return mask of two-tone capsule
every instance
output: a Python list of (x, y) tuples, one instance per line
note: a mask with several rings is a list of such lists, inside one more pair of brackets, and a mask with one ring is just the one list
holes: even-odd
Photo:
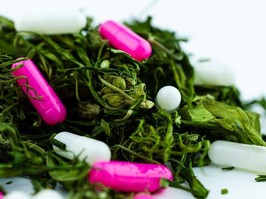
[(62, 132), (57, 134), (54, 138), (54, 139), (59, 141), (64, 144), (65, 144), (65, 150), (62, 150), (57, 147), (53, 145), (54, 151), (59, 155), (68, 159), (74, 159), (75, 156), (79, 158), (79, 160), (83, 161), (84, 160), (89, 164), (91, 165), (97, 162), (102, 161), (109, 161), (111, 158), (111, 152), (108, 146), (104, 142), (94, 139), (83, 136), (80, 136), (72, 133), (66, 132)]
[[(66, 109), (65, 107), (55, 92), (45, 79), (34, 63), (29, 59), (22, 61), (18, 62), (12, 65), (13, 70), (12, 73), (17, 79), (17, 82), (29, 99), (29, 100), (35, 108), (41, 117), (43, 121), (49, 125), (54, 125), (60, 123), (64, 121), (66, 117)], [(20, 66), (22, 67), (17, 67)]]
[(146, 40), (134, 32), (129, 28), (123, 25), (111, 20), (108, 20), (100, 25), (99, 28), (99, 32), (100, 34), (103, 38), (108, 40), (110, 44), (111, 45), (115, 48), (123, 51), (129, 54), (133, 58), (139, 61), (141, 61), (147, 59), (151, 56), (152, 50), (150, 43)]
[(265, 146), (261, 146), (232, 142), (219, 140), (213, 142), (208, 152), (208, 155), (211, 161), (216, 164), (225, 167), (231, 166), (234, 167), (262, 173), (266, 173), (266, 148)]
[(99, 162), (94, 164), (91, 169), (88, 175), (88, 179), (90, 183), (95, 184), (99, 184), (117, 191), (132, 192), (146, 192), (144, 191), (153, 192), (158, 190), (161, 188), (160, 181), (163, 179), (173, 180), (172, 172), (166, 166), (158, 164), (139, 163), (120, 161), (110, 161), (108, 162)]

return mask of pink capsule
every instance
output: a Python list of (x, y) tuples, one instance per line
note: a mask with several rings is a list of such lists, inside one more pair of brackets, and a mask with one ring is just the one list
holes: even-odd
[(4, 196), (2, 192), (0, 192), (0, 199), (3, 199)]
[(89, 173), (88, 178), (90, 183), (95, 184), (101, 184), (106, 187), (110, 188), (117, 191), (134, 192), (142, 192), (146, 191), (151, 192), (158, 190), (161, 188), (160, 184), (160, 180), (163, 178), (170, 180), (174, 179), (171, 172), (167, 167), (163, 165), (157, 164), (135, 163), (131, 162), (115, 161), (110, 161), (108, 162), (98, 162), (93, 165)]
[(141, 61), (150, 57), (152, 52), (152, 49), (150, 43), (144, 39), (127, 27), (114, 21), (110, 20), (109, 20), (100, 25), (99, 30), (100, 35), (104, 38), (107, 39), (112, 46), (127, 53), (132, 56), (135, 60)]
[(12, 65), (13, 69), (19, 65), (23, 65), (23, 66), (11, 72), (16, 77), (22, 77), (17, 79), (17, 82), (24, 92), (28, 97), (30, 101), (40, 115), (44, 122), (45, 122), (49, 125), (54, 125), (60, 123), (64, 121), (66, 117), (66, 110), (64, 106), (54, 91), (42, 75), (34, 63), (29, 59), (27, 60), (18, 62)]

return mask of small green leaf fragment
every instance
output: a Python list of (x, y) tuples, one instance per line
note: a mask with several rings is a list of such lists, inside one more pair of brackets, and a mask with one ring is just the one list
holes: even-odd
[(266, 180), (266, 175), (259, 175), (254, 179), (258, 182), (265, 182)]
[(222, 170), (229, 171), (233, 170), (235, 167), (223, 167)]
[(229, 192), (227, 188), (223, 188), (221, 191), (221, 194), (224, 195), (229, 193)]

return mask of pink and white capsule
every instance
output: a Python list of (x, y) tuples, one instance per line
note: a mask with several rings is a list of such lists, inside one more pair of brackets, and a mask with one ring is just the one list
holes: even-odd
[(172, 180), (173, 178), (171, 171), (164, 165), (156, 164), (139, 163), (120, 161), (110, 161), (108, 162), (98, 162), (93, 165), (89, 173), (88, 178), (90, 183), (95, 184), (99, 184), (117, 191), (134, 192), (142, 192), (146, 191), (151, 192), (161, 189), (160, 183), (161, 179), (166, 178), (164, 179)]
[(147, 59), (151, 56), (152, 50), (150, 43), (131, 30), (131, 29), (123, 25), (111, 20), (109, 20), (100, 25), (99, 30), (100, 35), (105, 39), (107, 39), (111, 45), (115, 48), (123, 51), (127, 53), (137, 60), (140, 61)]
[(11, 73), (17, 78), (17, 82), (24, 92), (28, 97), (30, 101), (37, 111), (45, 123), (49, 125), (54, 125), (60, 123), (64, 121), (66, 117), (66, 111), (65, 107), (52, 88), (45, 79), (34, 63), (30, 59), (26, 59), (28, 60), (21, 61), (14, 64), (12, 66), (13, 69), (20, 65), (24, 65), (21, 67), (16, 69)]

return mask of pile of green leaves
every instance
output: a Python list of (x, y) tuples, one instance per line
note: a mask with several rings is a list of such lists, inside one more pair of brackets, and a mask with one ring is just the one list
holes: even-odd
[[(49, 187), (54, 188), (59, 183), (67, 190), (70, 198), (125, 198), (125, 193), (119, 193), (109, 189), (98, 192), (87, 181), (87, 176), (90, 166), (76, 159), (72, 161), (63, 158), (54, 153), (51, 144), (57, 144), (53, 138), (56, 133), (67, 131), (101, 140), (108, 144), (112, 152), (112, 159), (165, 164), (171, 169), (174, 175), (174, 181), (169, 185), (179, 187), (182, 182), (189, 183), (189, 189), (196, 198), (206, 198), (209, 190), (203, 186), (193, 173), (192, 166), (203, 166), (209, 163), (207, 152), (212, 141), (220, 139), (250, 144), (265, 145), (260, 133), (259, 115), (249, 111), (242, 104), (238, 90), (233, 86), (194, 85), (194, 70), (189, 61), (189, 56), (180, 48), (180, 43), (185, 41), (173, 32), (154, 27), (149, 16), (146, 21), (135, 21), (126, 23), (131, 29), (149, 41), (152, 46), (153, 53), (149, 60), (141, 62), (136, 61), (122, 51), (110, 47), (107, 41), (102, 39), (97, 32), (97, 26), (93, 26), (92, 19), (87, 19), (87, 25), (77, 34), (55, 35), (42, 35), (28, 32), (18, 33), (14, 28), (13, 22), (1, 16), (0, 21), (0, 171), (0, 177), (26, 176), (31, 179), (36, 191)], [(19, 57), (27, 57), (33, 60), (65, 105), (68, 112), (66, 122), (53, 126), (48, 126), (43, 122), (17, 84), (15, 78), (11, 74), (11, 64), (18, 61)], [(182, 101), (179, 109), (171, 114), (156, 108), (155, 99), (157, 91), (165, 85), (173, 85), (179, 89), (182, 96)]]

